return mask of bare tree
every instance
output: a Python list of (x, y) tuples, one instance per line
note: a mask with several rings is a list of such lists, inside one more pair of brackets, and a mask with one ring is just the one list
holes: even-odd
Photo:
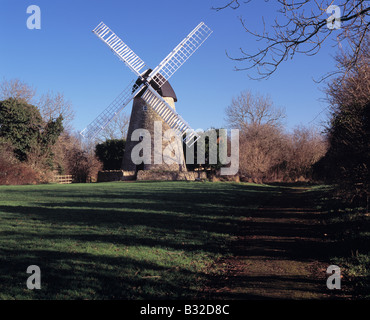
[(36, 93), (36, 90), (31, 86), (25, 83), (18, 79), (13, 79), (9, 80), (3, 79), (3, 80), (0, 84), (0, 101), (5, 100), (9, 98), (13, 98), (18, 100), (22, 100), (28, 103), (31, 103)]
[(232, 128), (239, 129), (241, 133), (240, 138), (240, 164), (239, 173), (244, 178), (256, 182), (260, 182), (272, 179), (271, 171), (276, 167), (286, 158), (287, 140), (283, 133), (282, 122), (285, 117), (283, 109), (275, 107), (270, 97), (261, 95), (254, 95), (247, 90), (240, 93), (240, 95), (232, 99), (231, 103), (225, 110), (227, 124)]
[(75, 114), (73, 108), (72, 103), (65, 98), (63, 94), (59, 92), (55, 93), (50, 91), (41, 96), (38, 101), (37, 104), (40, 110), (40, 112), (45, 122), (49, 121), (51, 119), (55, 119), (62, 115), (63, 119), (63, 123), (64, 129), (68, 131), (72, 130), (72, 122), (74, 118)]
[[(331, 35), (335, 35), (336, 42), (342, 43), (345, 39), (351, 51), (349, 60), (344, 71), (350, 70), (358, 61), (358, 56), (370, 27), (370, 8), (367, 0), (344, 0), (340, 1), (326, 0), (276, 0), (280, 6), (277, 17), (271, 26), (267, 27), (262, 17), (263, 30), (258, 32), (252, 31), (243, 18), (239, 18), (242, 26), (246, 32), (256, 38), (259, 42), (263, 43), (263, 47), (253, 54), (240, 48), (241, 56), (237, 57), (229, 57), (233, 60), (246, 63), (246, 67), (235, 69), (239, 70), (248, 70), (256, 68), (259, 76), (256, 78), (267, 78), (276, 71), (280, 64), (298, 54), (314, 55), (318, 53), (324, 43)], [(227, 8), (238, 9), (243, 5), (251, 2), (252, 0), (243, 1), (237, 0), (228, 0), (221, 5), (212, 9), (219, 11)], [(340, 21), (332, 13), (331, 5), (336, 5)]]
[(75, 144), (71, 149), (68, 149), (67, 155), (67, 159), (68, 163), (67, 172), (73, 176), (74, 182), (81, 182), (83, 183), (91, 181), (96, 181), (98, 173), (102, 168), (102, 164), (95, 155), (88, 152), (77, 147)]
[(105, 128), (98, 137), (98, 141), (100, 142), (113, 139), (126, 139), (129, 124), (130, 118), (126, 113), (122, 112), (116, 116)]
[(254, 95), (249, 91), (247, 90), (240, 93), (240, 95), (235, 98), (233, 98), (231, 104), (225, 109), (226, 116), (225, 120), (230, 127), (238, 129), (242, 131), (251, 125), (259, 125), (266, 124), (274, 126), (280, 126), (286, 114), (282, 108), (275, 107), (270, 97), (261, 95)]
[(255, 124), (247, 127), (240, 139), (240, 161), (239, 172), (241, 176), (251, 181), (259, 183), (266, 181), (272, 181), (278, 178), (276, 173), (276, 169), (282, 162), (287, 160), (289, 144), (286, 136), (280, 127), (273, 126), (266, 124), (259, 125)]
[[(367, 36), (358, 56), (356, 65), (348, 71), (346, 72), (345, 77), (336, 77), (329, 82), (325, 91), (332, 115), (335, 115), (339, 108), (344, 105), (348, 105), (350, 103), (364, 105), (369, 101), (370, 83), (370, 36)], [(342, 51), (335, 57), (339, 69), (343, 69), (350, 63), (351, 57), (347, 52)]]
[(287, 167), (287, 176), (294, 181), (302, 178), (305, 179), (310, 179), (312, 175), (312, 166), (324, 156), (327, 150), (328, 146), (327, 142), (323, 135), (314, 128), (310, 127), (299, 126), (299, 127), (294, 128), (293, 132), (290, 136), (290, 142), (291, 148), (288, 154)]

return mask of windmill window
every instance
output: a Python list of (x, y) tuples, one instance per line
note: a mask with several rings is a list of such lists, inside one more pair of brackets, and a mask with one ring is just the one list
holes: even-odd
[(144, 132), (140, 132), (139, 139), (140, 142), (143, 141), (145, 133)]
[(147, 105), (145, 105), (147, 104), (143, 105), (143, 111), (146, 112), (147, 110)]

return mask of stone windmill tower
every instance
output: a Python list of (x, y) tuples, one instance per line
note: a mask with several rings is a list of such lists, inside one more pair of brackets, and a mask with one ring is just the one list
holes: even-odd
[[(172, 128), (166, 123), (160, 115), (151, 108), (139, 93), (134, 99), (132, 109), (127, 137), (124, 159), (122, 163), (122, 169), (128, 176), (132, 176), (136, 174), (138, 170), (174, 171), (179, 171), (183, 172), (187, 170), (186, 167), (182, 145), (182, 140), (178, 135), (169, 136), (163, 135)], [(143, 163), (139, 165), (135, 164), (131, 158), (132, 150), (140, 141), (131, 139), (133, 131), (138, 129), (149, 131), (151, 142), (150, 163)], [(177, 97), (171, 85), (166, 81), (161, 87), (156, 90), (166, 103), (176, 112), (175, 105), (177, 101)], [(162, 138), (160, 146), (156, 147), (153, 145), (158, 142), (158, 137)], [(152, 70), (148, 69), (143, 76), (144, 78), (148, 76)], [(136, 86), (142, 82), (140, 78), (136, 81)], [(162, 161), (155, 161), (159, 159)], [(152, 86), (155, 88), (155, 84)]]
[[(125, 154), (121, 168), (129, 175), (135, 175), (138, 170), (186, 171), (185, 163), (182, 148), (182, 140), (185, 134), (184, 142), (190, 147), (200, 137), (176, 111), (175, 104), (177, 97), (168, 80), (182, 65), (202, 44), (213, 31), (202, 22), (153, 70), (149, 69), (145, 64), (111, 29), (102, 22), (92, 31), (135, 73), (138, 78), (132, 81), (128, 86), (100, 115), (80, 133), (86, 138), (92, 139), (133, 99), (133, 104), (127, 138)], [(138, 129), (151, 134), (151, 162), (138, 165), (134, 163), (131, 156), (133, 150), (140, 140), (136, 141), (132, 139), (132, 133)], [(167, 131), (171, 129), (176, 133), (172, 140), (166, 141), (168, 137), (164, 136), (162, 148), (156, 148), (154, 139)], [(158, 161), (158, 153), (163, 153), (162, 161)], [(161, 124), (162, 132), (158, 132), (158, 124)]]

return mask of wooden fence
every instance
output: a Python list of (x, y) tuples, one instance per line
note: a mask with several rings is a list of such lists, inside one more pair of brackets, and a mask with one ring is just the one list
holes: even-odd
[(68, 184), (72, 183), (73, 177), (72, 175), (56, 175), (55, 177), (55, 181), (60, 184)]

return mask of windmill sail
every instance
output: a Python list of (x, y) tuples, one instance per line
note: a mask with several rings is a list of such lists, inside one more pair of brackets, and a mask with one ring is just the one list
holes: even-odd
[(108, 27), (102, 22), (92, 31), (120, 58), (118, 59), (122, 60), (136, 75), (140, 76), (141, 73), (145, 66), (144, 61), (139, 58), (115, 33)]
[(134, 97), (140, 93), (144, 86), (144, 84), (139, 86), (136, 84), (134, 79), (127, 87), (107, 108), (80, 133), (82, 136), (88, 139), (91, 139), (97, 136), (114, 118)]
[(155, 110), (158, 114), (175, 132), (175, 133), (181, 137), (186, 134), (186, 137), (184, 141), (189, 147), (197, 141), (200, 137), (187, 123), (172, 107), (168, 105), (164, 99), (151, 87), (149, 86), (141, 97), (145, 102)]
[[(155, 68), (149, 76), (149, 81), (152, 80), (160, 87), (178, 70), (203, 43), (211, 34), (212, 30), (202, 21), (184, 40), (180, 42), (178, 46)], [(162, 76), (155, 76), (159, 74)]]
[[(80, 133), (85, 138), (92, 139), (111, 122), (116, 115), (136, 96), (141, 92), (145, 90), (144, 94), (141, 96), (163, 119), (178, 135), (183, 136), (186, 134), (184, 141), (189, 147), (200, 137), (176, 112), (156, 91), (180, 68), (211, 34), (212, 30), (202, 22), (182, 41), (179, 44), (149, 75), (147, 79), (143, 78), (143, 70), (147, 69), (145, 64), (111, 29), (102, 22), (92, 31), (143, 81), (133, 81), (129, 85), (101, 114)], [(152, 85), (156, 88), (155, 90)]]

